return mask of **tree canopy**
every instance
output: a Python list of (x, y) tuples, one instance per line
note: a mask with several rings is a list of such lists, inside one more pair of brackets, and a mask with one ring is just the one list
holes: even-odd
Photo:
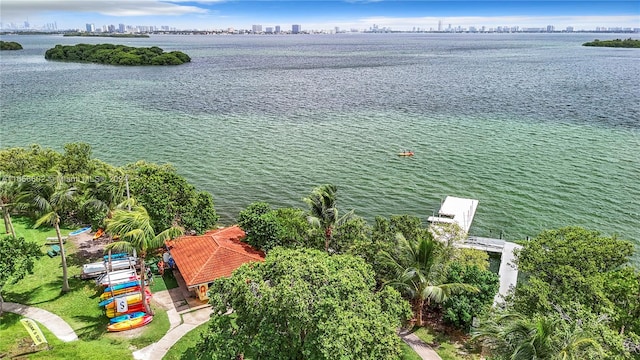
[(129, 177), (130, 189), (132, 194), (140, 204), (145, 207), (151, 219), (153, 229), (166, 229), (175, 225), (183, 227), (187, 230), (193, 230), (198, 233), (202, 233), (214, 227), (219, 217), (214, 208), (213, 196), (209, 193), (197, 191), (183, 176), (179, 175), (174, 167), (168, 164), (160, 165), (141, 161), (127, 166), (125, 170)]
[(131, 66), (142, 65), (179, 65), (191, 61), (191, 58), (185, 53), (178, 51), (173, 51), (166, 53), (160, 48), (155, 46), (147, 48), (137, 48), (123, 45), (105, 44), (89, 45), (91, 44), (79, 44), (75, 45), (57, 45), (53, 48), (48, 49), (45, 53), (45, 59), (50, 60), (78, 62), (88, 62), (115, 65), (127, 65)]
[(4, 236), (0, 241), (0, 317), (2, 314), (2, 307), (3, 299), (1, 295), (2, 289), (5, 285), (15, 283), (23, 278), (28, 274), (32, 272), (34, 265), (34, 260), (38, 257), (42, 255), (39, 245), (32, 242), (28, 242), (23, 238), (18, 238), (14, 236)]
[(633, 48), (640, 48), (640, 40), (629, 38), (623, 40), (619, 39), (609, 40), (602, 40), (596, 39), (593, 41), (584, 43), (583, 46), (598, 47), (610, 47)]
[[(318, 250), (277, 248), (269, 252), (264, 263), (245, 264), (230, 277), (216, 280), (210, 289), (209, 295), (213, 310), (209, 331), (204, 334), (196, 347), (201, 358), (226, 359), (233, 358), (240, 354), (256, 359), (399, 359), (399, 338), (396, 334), (397, 327), (411, 315), (407, 302), (402, 300), (398, 292), (388, 287), (376, 293), (372, 268), (361, 259), (347, 255), (329, 255)], [(229, 309), (233, 309), (232, 315), (227, 313)]]
[(14, 42), (0, 41), (0, 50), (21, 50), (23, 49), (22, 45), (16, 42)]

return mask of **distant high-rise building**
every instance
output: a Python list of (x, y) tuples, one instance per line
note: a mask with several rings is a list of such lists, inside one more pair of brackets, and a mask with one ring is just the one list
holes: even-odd
[(252, 32), (255, 33), (261, 33), (262, 31), (262, 25), (252, 25)]
[(275, 33), (279, 33), (281, 32), (281, 28), (280, 25), (276, 25), (275, 28)]
[(123, 33), (124, 33), (126, 29), (125, 24), (121, 24), (123, 23), (119, 24), (118, 28), (118, 32)]
[(438, 32), (441, 32), (442, 30), (442, 20), (439, 20), (438, 23)]
[(95, 32), (95, 25), (93, 24), (88, 24), (87, 22), (86, 27), (86, 31), (89, 32)]
[(31, 26), (30, 25), (28, 21), (25, 21), (24, 24), (24, 28), (27, 29)]
[(293, 26), (292, 24), (292, 33), (295, 34), (296, 34), (300, 33), (301, 29), (301, 25), (294, 24)]
[(547, 28), (547, 32), (554, 32), (555, 28), (553, 25), (548, 25)]
[(269, 34), (272, 34), (273, 32), (273, 27), (266, 27), (266, 28), (265, 32)]
[(574, 27), (570, 26), (569, 25), (566, 29), (566, 32), (572, 32), (574, 31)]

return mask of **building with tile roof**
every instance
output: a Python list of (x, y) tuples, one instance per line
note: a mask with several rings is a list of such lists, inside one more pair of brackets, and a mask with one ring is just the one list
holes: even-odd
[(240, 241), (245, 237), (245, 233), (238, 225), (209, 231), (202, 235), (192, 236), (186, 235), (164, 242), (189, 290), (195, 290), (201, 299), (206, 298), (206, 291), (210, 283), (221, 277), (228, 277), (236, 269), (245, 263), (255, 261), (264, 261), (265, 255), (262, 251), (256, 250), (246, 243)]

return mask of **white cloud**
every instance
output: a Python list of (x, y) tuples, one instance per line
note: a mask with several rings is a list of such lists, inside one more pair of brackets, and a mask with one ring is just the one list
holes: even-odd
[(111, 16), (128, 16), (177, 15), (207, 13), (206, 9), (194, 6), (187, 6), (166, 2), (154, 0), (121, 0), (119, 1), (99, 0), (2, 0), (1, 10), (3, 18), (9, 18), (14, 17), (21, 18), (39, 13), (50, 12), (95, 13)]

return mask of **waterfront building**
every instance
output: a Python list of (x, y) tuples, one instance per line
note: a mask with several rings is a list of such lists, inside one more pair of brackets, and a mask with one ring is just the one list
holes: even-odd
[(297, 34), (301, 32), (301, 25), (294, 24), (293, 26), (292, 24), (292, 32), (293, 34)]
[(262, 31), (262, 25), (252, 25), (252, 32), (255, 33), (261, 33)]

